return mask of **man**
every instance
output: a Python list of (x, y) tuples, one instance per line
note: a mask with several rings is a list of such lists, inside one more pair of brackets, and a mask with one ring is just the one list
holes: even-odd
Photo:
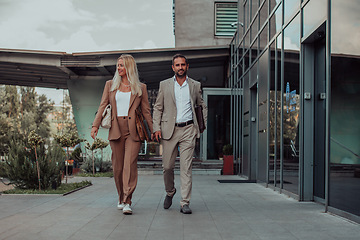
[(195, 113), (195, 105), (202, 105), (205, 124), (207, 119), (207, 108), (202, 97), (201, 84), (187, 76), (187, 72), (189, 65), (186, 57), (180, 54), (176, 54), (173, 58), (172, 63), (172, 68), (175, 74), (175, 77), (160, 82), (159, 92), (154, 106), (153, 117), (153, 137), (158, 141), (162, 139), (163, 150), (164, 149), (162, 158), (165, 189), (167, 194), (164, 203), (164, 209), (168, 209), (172, 204), (172, 199), (176, 192), (174, 184), (174, 174), (175, 160), (178, 154), (178, 148), (180, 152), (181, 201), (180, 202), (180, 212), (187, 214), (191, 214), (192, 212), (189, 206), (190, 202), (192, 185), (192, 161), (196, 139), (200, 137), (200, 133)]

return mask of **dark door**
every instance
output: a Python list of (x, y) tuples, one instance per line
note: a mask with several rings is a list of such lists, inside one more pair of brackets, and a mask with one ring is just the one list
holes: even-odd
[(314, 60), (315, 64), (314, 71), (314, 196), (323, 199), (325, 198), (325, 137), (326, 117), (325, 113), (326, 105), (325, 93), (326, 87), (325, 85), (326, 81), (326, 74), (325, 63), (326, 59), (325, 48), (325, 38), (319, 40), (314, 43)]
[(250, 105), (250, 174), (249, 179), (254, 180), (258, 179), (257, 178), (257, 135), (258, 137), (257, 130), (257, 112), (258, 108), (257, 103), (257, 84), (250, 89), (250, 96), (251, 100)]

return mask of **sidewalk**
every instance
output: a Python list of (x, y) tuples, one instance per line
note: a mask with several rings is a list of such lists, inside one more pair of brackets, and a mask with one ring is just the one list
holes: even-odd
[[(178, 192), (174, 198), (172, 207), (167, 210), (162, 209), (165, 196), (163, 184), (163, 179), (161, 175), (139, 175), (138, 185), (133, 198), (133, 215), (123, 215), (121, 211), (116, 209), (117, 197), (113, 178), (86, 178), (94, 182), (91, 186), (66, 196), (52, 195), (0, 195), (0, 239), (27, 239), (47, 240), (58, 239), (81, 239), (94, 240), (105, 239), (138, 240), (185, 239), (189, 240), (198, 239), (204, 240), (215, 239), (277, 239), (327, 239), (360, 239), (360, 226), (345, 219), (324, 212), (324, 206), (311, 202), (300, 202), (255, 183), (220, 183), (216, 180), (241, 179), (237, 176), (209, 175), (193, 175), (193, 191), (191, 205), (194, 214), (184, 215), (179, 212), (180, 190), (180, 182), (179, 175), (175, 175)], [(84, 179), (75, 177), (68, 181), (80, 181)]]

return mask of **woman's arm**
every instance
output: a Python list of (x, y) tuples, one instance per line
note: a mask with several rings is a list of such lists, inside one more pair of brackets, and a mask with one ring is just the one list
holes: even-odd
[(144, 84), (142, 88), (142, 92), (141, 107), (143, 115), (149, 126), (151, 134), (153, 131), (153, 125), (150, 108), (148, 97), (147, 88), (148, 87)]
[(109, 92), (111, 85), (111, 80), (109, 81), (107, 81), (105, 85), (102, 97), (97, 113), (94, 120), (93, 125), (92, 123), (91, 137), (95, 139), (96, 136), (102, 119), (102, 114), (106, 106), (110, 103), (109, 98)]

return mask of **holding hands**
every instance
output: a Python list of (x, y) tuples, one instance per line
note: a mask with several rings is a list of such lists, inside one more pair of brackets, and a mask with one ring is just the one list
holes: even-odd
[(158, 142), (160, 142), (161, 138), (161, 131), (156, 131), (156, 132), (152, 134), (152, 138), (153, 142), (155, 140)]

